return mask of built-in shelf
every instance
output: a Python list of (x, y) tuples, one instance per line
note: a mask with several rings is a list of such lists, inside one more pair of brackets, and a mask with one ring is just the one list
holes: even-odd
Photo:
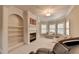
[(15, 31), (11, 30), (13, 31), (8, 31), (9, 33), (13, 33), (24, 32), (21, 30), (17, 31), (19, 30)]
[[(9, 39), (9, 41), (10, 43), (14, 41), (17, 41), (15, 38), (13, 38)], [(16, 38), (19, 39), (18, 41), (22, 41), (20, 40), (23, 39), (23, 37), (21, 38)]]
[(10, 28), (23, 28), (23, 26), (7, 26)]
[(11, 34), (13, 35), (8, 35), (8, 37), (18, 37), (16, 36), (20, 37), (24, 35), (23, 34), (15, 35)]
[(8, 38), (9, 42), (8, 40), (9, 46), (9, 47), (13, 46), (21, 42), (23, 42), (23, 36), (24, 38), (23, 33), (23, 28), (25, 27), (21, 26), (8, 26)]
[(24, 31), (21, 29), (8, 29), (9, 32), (14, 31)]

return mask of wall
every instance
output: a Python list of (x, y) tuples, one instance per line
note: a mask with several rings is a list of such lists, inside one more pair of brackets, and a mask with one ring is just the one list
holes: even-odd
[(2, 20), (3, 10), (3, 6), (0, 6), (0, 54), (2, 50)]
[[(23, 19), (23, 11), (19, 9), (12, 6), (3, 6), (3, 24), (2, 22), (3, 27), (2, 30), (3, 28), (2, 35), (2, 53), (8, 53), (8, 20), (10, 15), (12, 14), (16, 14), (22, 17)], [(25, 40), (25, 39), (24, 38), (24, 40)]]
[[(9, 51), (8, 46), (8, 26), (9, 16), (13, 14), (16, 14), (22, 17), (20, 18), (23, 18), (24, 26), (24, 41), (27, 45), (29, 42), (29, 34), (28, 36), (29, 32), (29, 18), (32, 17), (33, 19), (38, 20), (38, 16), (35, 15), (30, 12), (26, 12), (19, 9), (13, 6), (0, 6), (0, 47), (1, 53), (8, 53), (8, 49)], [(40, 25), (38, 23), (40, 22), (37, 21), (36, 29), (37, 35), (37, 39), (39, 35), (38, 34), (39, 30), (38, 26)]]
[(70, 22), (70, 34), (74, 36), (79, 36), (79, 6), (74, 6), (73, 10), (71, 12), (67, 17), (68, 20), (69, 18)]

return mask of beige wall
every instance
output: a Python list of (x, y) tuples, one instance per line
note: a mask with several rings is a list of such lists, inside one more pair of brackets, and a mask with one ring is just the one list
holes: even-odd
[(3, 9), (1, 5), (0, 8), (0, 53), (2, 49), (2, 21)]
[[(36, 20), (38, 19), (38, 17), (30, 12), (27, 11), (27, 12), (21, 10), (13, 6), (3, 6), (3, 30), (2, 34), (3, 32), (2, 37), (2, 53), (8, 53), (8, 26), (9, 16), (13, 14), (14, 14), (18, 15), (22, 17), (24, 22), (24, 40), (26, 44), (30, 43), (29, 40), (30, 40), (29, 37), (30, 39), (29, 33), (30, 33), (29, 29), (30, 31), (29, 27), (30, 29), (29, 24), (30, 17)], [(36, 31), (38, 31), (38, 28), (36, 26)], [(13, 22), (13, 21), (12, 20), (12, 22)], [(11, 24), (12, 24), (12, 23), (11, 22)]]
[(67, 17), (68, 20), (69, 18), (70, 22), (70, 34), (75, 36), (79, 36), (79, 6), (75, 6), (72, 10), (71, 12)]
[(2, 24), (2, 53), (8, 53), (8, 20), (10, 15), (15, 14), (16, 14), (22, 17), (23, 19), (23, 11), (19, 9), (12, 6), (3, 6), (3, 17), (2, 21), (3, 19)]

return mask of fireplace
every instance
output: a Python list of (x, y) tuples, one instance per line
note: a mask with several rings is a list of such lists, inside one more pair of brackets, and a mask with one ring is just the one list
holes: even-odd
[(30, 42), (34, 41), (35, 39), (36, 41), (36, 33), (30, 33)]

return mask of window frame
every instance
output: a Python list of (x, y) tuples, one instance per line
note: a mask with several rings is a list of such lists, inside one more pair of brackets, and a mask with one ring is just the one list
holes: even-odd
[[(62, 23), (58, 23), (57, 26), (57, 34), (63, 34), (63, 36), (65, 31), (64, 22), (60, 22)], [(63, 27), (58, 28), (58, 25), (62, 26), (59, 24), (63, 24)], [(59, 29), (63, 29), (63, 33), (60, 32)]]
[[(69, 20), (66, 20), (66, 35), (69, 35), (70, 35), (70, 22)], [(69, 32), (68, 34), (67, 34), (67, 30), (69, 30), (68, 32)], [(68, 23), (68, 29), (67, 26), (67, 21)]]
[[(47, 32), (47, 25), (46, 24), (42, 24), (41, 23), (41, 34), (46, 34)], [(44, 25), (45, 25), (46, 28), (45, 29), (43, 28), (42, 27)], [(45, 33), (43, 33), (44, 31), (45, 30)]]
[[(51, 24), (50, 23), (49, 28), (49, 32), (56, 33), (56, 24)], [(52, 29), (50, 26), (51, 26), (54, 25), (54, 27)], [(53, 30), (53, 31), (52, 32), (52, 30)]]

